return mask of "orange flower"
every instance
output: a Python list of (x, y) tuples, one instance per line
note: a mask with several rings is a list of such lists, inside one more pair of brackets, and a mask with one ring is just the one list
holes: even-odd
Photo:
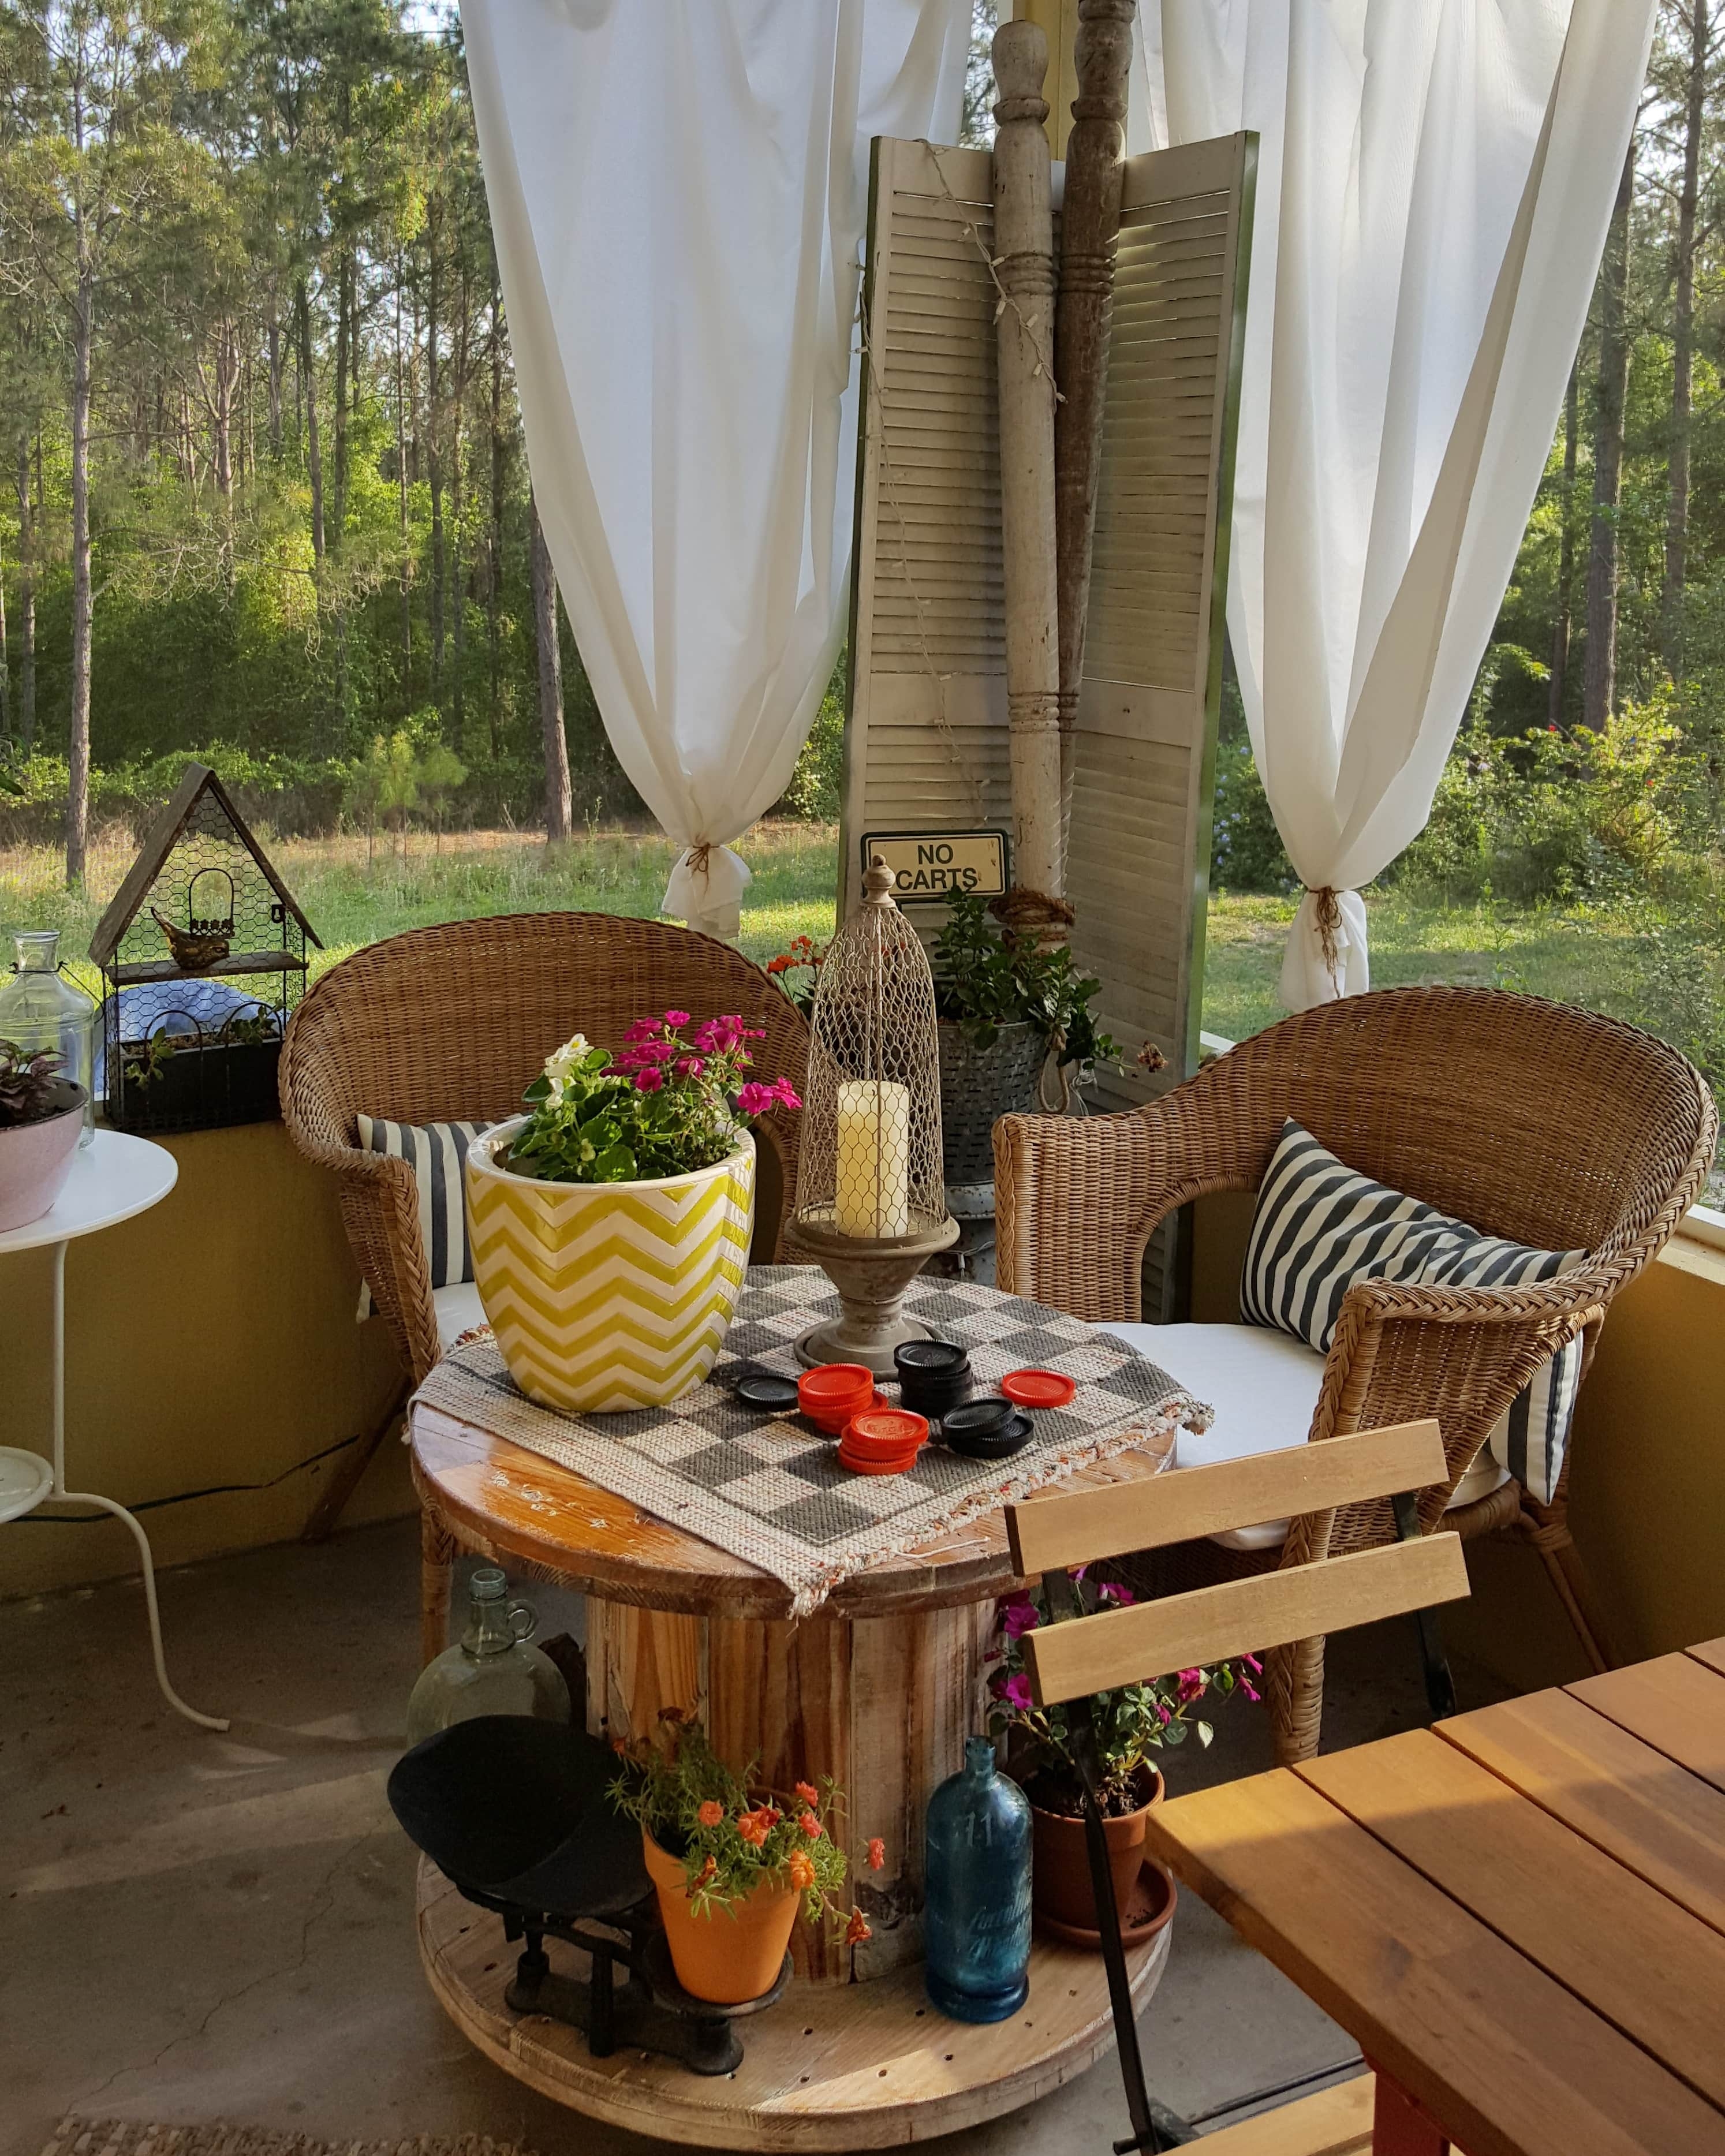
[(788, 1861), (788, 1871), (792, 1886), (798, 1891), (805, 1891), (815, 1885), (816, 1875), (813, 1861), (803, 1851), (793, 1850)]
[(722, 1805), (716, 1800), (710, 1799), (701, 1803), (697, 1813), (698, 1824), (704, 1828), (711, 1828), (719, 1825), (724, 1816)]
[(794, 1786), (796, 1795), (808, 1806), (814, 1806), (819, 1801), (819, 1790), (813, 1785), (805, 1781), (798, 1781)]
[(770, 975), (778, 975), (789, 969), (794, 961), (787, 954), (782, 954), (768, 961), (766, 969)]
[(820, 1821), (813, 1810), (805, 1810), (800, 1816), (798, 1823), (804, 1832), (810, 1839), (818, 1838), (823, 1831)]
[(883, 1868), (886, 1859), (884, 1839), (878, 1837), (870, 1838), (867, 1846), (867, 1860), (870, 1869), (877, 1871)]
[(854, 1909), (845, 1935), (845, 1943), (855, 1944), (868, 1941), (872, 1936), (871, 1930), (860, 1909)]
[(767, 1810), (758, 1810), (740, 1815), (737, 1822), (738, 1832), (746, 1842), (758, 1849), (763, 1846), (772, 1830), (773, 1821)]
[(706, 1858), (697, 1883), (702, 1885), (707, 1883), (715, 1875), (717, 1868), (716, 1859), (710, 1854)]

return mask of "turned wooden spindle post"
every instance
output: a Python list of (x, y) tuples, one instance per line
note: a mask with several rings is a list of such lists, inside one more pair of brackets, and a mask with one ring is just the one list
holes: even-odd
[(1081, 680), (1106, 389), (1115, 243), (1120, 223), (1126, 112), (1136, 0), (1080, 0), (1075, 56), (1078, 87), (1067, 143), (1055, 357), (1061, 397), (1055, 423), (1059, 631), (1059, 714), (1061, 730), (1063, 803), (1070, 808), (1074, 739)]
[(1049, 109), (1041, 92), (1049, 59), (1045, 35), (1033, 22), (1014, 20), (999, 29), (991, 50), (999, 97), (993, 168), (994, 265), (1004, 296), (999, 311), (998, 357), (1004, 582), (1015, 881), (1029, 892), (1057, 898), (1063, 887), (1055, 483), (1054, 271), (1049, 143), (1044, 128)]

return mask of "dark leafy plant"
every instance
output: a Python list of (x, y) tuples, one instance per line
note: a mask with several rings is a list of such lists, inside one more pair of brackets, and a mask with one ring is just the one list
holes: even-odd
[(123, 1054), (126, 1082), (141, 1089), (147, 1088), (162, 1075), (166, 1065), (178, 1050), (176, 1039), (164, 1031), (159, 1031), (141, 1042), (124, 1045)]
[(259, 1005), (250, 1016), (230, 1018), (223, 1029), (226, 1040), (234, 1045), (257, 1046), (272, 1044), (280, 1038), (280, 1019), (276, 1011), (266, 1006)]
[(37, 1122), (61, 1111), (58, 1075), (64, 1059), (50, 1050), (28, 1051), (10, 1040), (0, 1040), (0, 1127), (14, 1127)]
[(1046, 1039), (1061, 1064), (1078, 1065), (1081, 1079), (1088, 1075), (1096, 1060), (1120, 1055), (1118, 1043), (1096, 1029), (1089, 1006), (1100, 991), (1100, 981), (1080, 973), (1068, 947), (1043, 952), (1028, 939), (1015, 939), (1001, 932), (983, 900), (962, 893), (948, 900), (948, 919), (937, 940), (932, 957), (937, 1015), (960, 1024), (968, 1044), (980, 1051), (992, 1045), (1004, 1025), (1028, 1021)]

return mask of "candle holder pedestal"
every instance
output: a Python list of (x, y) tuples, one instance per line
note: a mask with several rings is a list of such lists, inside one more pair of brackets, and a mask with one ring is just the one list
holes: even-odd
[(907, 1287), (931, 1258), (950, 1247), (959, 1235), (958, 1222), (947, 1217), (930, 1220), (904, 1235), (876, 1239), (853, 1237), (819, 1219), (796, 1219), (786, 1237), (791, 1255), (813, 1260), (827, 1273), (839, 1296), (839, 1314), (803, 1335), (797, 1342), (797, 1355), (806, 1366), (836, 1362), (861, 1363), (880, 1378), (895, 1377), (894, 1349), (905, 1342), (930, 1337), (929, 1328), (903, 1313), (901, 1305)]

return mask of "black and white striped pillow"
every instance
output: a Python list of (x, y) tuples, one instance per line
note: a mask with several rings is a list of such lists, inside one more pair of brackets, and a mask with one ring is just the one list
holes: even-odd
[[(469, 1145), (491, 1126), (485, 1122), (454, 1122), (416, 1126), (360, 1114), (355, 1118), (360, 1148), (407, 1161), (415, 1177), (420, 1229), (434, 1290), (473, 1280), (474, 1275), (465, 1202), (465, 1159)], [(358, 1317), (368, 1317), (372, 1306), (368, 1286), (362, 1288)]]
[[(1348, 1168), (1291, 1118), (1286, 1122), (1259, 1192), (1241, 1284), (1241, 1315), (1245, 1322), (1283, 1331), (1327, 1353), (1347, 1290), (1357, 1279), (1483, 1286), (1523, 1285), (1550, 1280), (1584, 1262), (1586, 1252), (1541, 1250), (1491, 1236)], [(1561, 1471), (1579, 1373), (1580, 1342), (1560, 1351), (1521, 1394), (1490, 1434), (1491, 1453), (1536, 1498), (1548, 1502)]]

